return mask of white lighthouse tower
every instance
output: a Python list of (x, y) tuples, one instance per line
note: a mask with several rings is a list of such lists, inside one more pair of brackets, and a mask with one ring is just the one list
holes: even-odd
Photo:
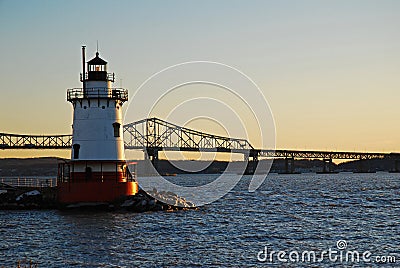
[(73, 131), (71, 161), (65, 164), (60, 170), (63, 178), (59, 184), (59, 202), (64, 203), (89, 202), (109, 202), (124, 196), (134, 195), (138, 191), (138, 186), (128, 169), (125, 161), (122, 125), (122, 104), (128, 100), (128, 93), (126, 89), (112, 87), (115, 77), (114, 73), (107, 73), (107, 62), (99, 57), (98, 51), (93, 59), (85, 63), (85, 49), (83, 45), (82, 49), (83, 65), (83, 72), (81, 76), (82, 88), (67, 89), (67, 100), (72, 103), (74, 111), (73, 120)]

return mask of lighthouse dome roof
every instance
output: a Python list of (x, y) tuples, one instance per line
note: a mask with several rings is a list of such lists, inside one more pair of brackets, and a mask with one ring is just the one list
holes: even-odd
[(106, 65), (107, 63), (107, 62), (99, 57), (99, 52), (96, 52), (96, 57), (92, 59), (89, 62), (88, 60), (88, 64), (93, 65)]

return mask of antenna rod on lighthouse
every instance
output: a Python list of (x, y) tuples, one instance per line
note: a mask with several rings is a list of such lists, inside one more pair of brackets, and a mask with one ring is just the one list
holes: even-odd
[(85, 95), (86, 92), (86, 85), (85, 80), (86, 76), (85, 63), (85, 47), (87, 46), (82, 46), (82, 58), (83, 72), (82, 77), (83, 87), (83, 91)]

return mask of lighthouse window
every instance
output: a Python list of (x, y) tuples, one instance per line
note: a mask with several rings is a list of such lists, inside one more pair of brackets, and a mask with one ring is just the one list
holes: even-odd
[(114, 129), (114, 137), (120, 137), (120, 124), (116, 122), (112, 124)]
[(74, 144), (73, 147), (73, 158), (75, 159), (79, 159), (79, 153), (80, 145), (78, 144)]

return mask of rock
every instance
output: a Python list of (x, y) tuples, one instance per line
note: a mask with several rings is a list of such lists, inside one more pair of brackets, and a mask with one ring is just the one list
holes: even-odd
[(166, 196), (177, 197), (178, 197), (178, 195), (172, 192), (169, 191), (165, 193)]
[(186, 204), (188, 207), (195, 208), (195, 206), (192, 202), (188, 201), (187, 200)]
[(125, 200), (125, 201), (122, 205), (121, 203), (121, 207), (128, 207), (132, 206), (135, 202), (134, 200)]
[(14, 200), (19, 201), (20, 201), (24, 198), (30, 196), (34, 196), (41, 195), (41, 194), (38, 190), (34, 190), (32, 191), (31, 191), (24, 193), (20, 195)]

